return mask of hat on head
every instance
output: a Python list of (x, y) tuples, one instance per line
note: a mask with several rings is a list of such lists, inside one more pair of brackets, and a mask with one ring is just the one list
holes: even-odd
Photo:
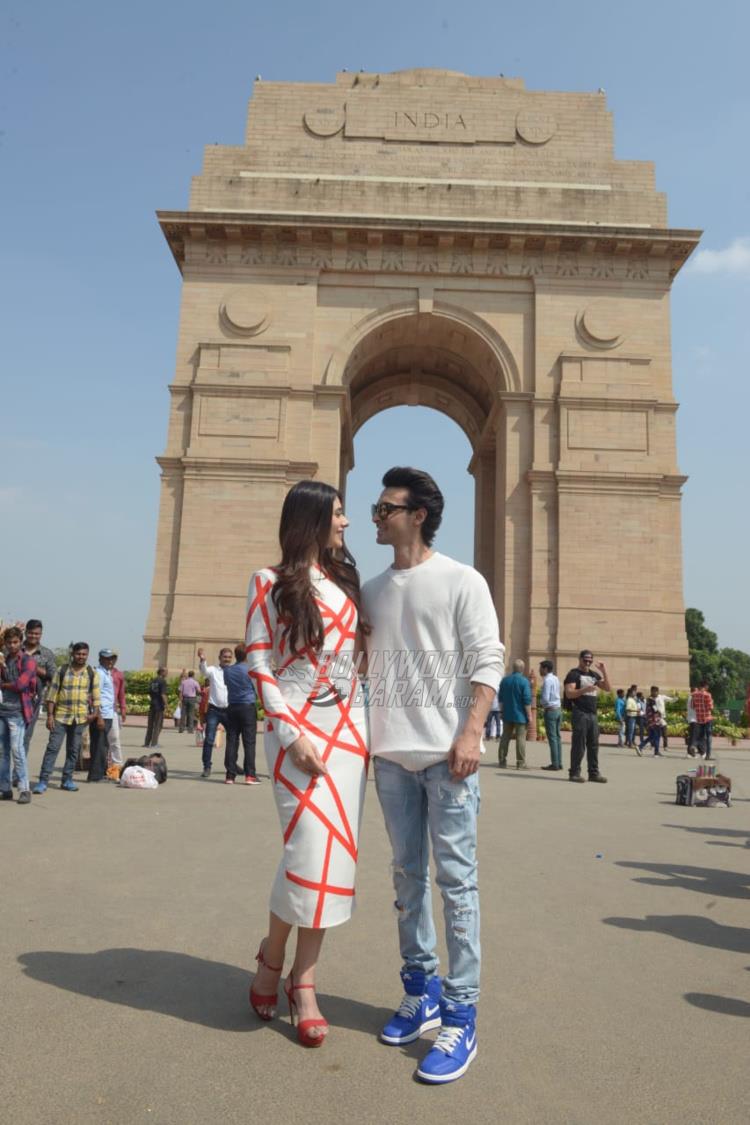
[(112, 650), (108, 648), (103, 648), (105, 649), (99, 650), (99, 657), (110, 658), (116, 655)]

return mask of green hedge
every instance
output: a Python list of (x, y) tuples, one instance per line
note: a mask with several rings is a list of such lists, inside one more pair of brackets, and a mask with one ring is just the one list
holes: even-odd
[[(687, 693), (677, 693), (666, 706), (667, 729), (669, 737), (685, 739), (688, 731), (686, 716), (687, 710)], [(617, 734), (618, 728), (614, 707), (615, 696), (611, 693), (600, 692), (598, 714), (600, 732), (607, 734)], [(750, 737), (750, 732), (732, 723), (723, 717), (716, 717), (713, 723), (713, 732), (716, 736), (738, 739)], [(571, 729), (570, 712), (563, 709), (562, 729), (567, 731)], [(543, 716), (538, 712), (537, 725), (539, 734), (545, 738)]]
[[(124, 672), (126, 701), (128, 712), (134, 715), (147, 714), (150, 706), (149, 685), (156, 675), (156, 671), (144, 669)], [(167, 718), (172, 717), (179, 700), (179, 676), (167, 677)], [(259, 720), (263, 718), (263, 711), (259, 704), (256, 704)]]

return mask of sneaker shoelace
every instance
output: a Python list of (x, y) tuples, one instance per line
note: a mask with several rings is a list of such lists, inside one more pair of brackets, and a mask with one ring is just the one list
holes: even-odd
[(422, 996), (413, 996), (405, 993), (397, 1012), (397, 1015), (405, 1019), (412, 1019), (416, 1013), (420, 1006), (423, 998)]
[(440, 1031), (438, 1036), (433, 1045), (433, 1049), (439, 1050), (450, 1055), (459, 1043), (463, 1034), (466, 1029), (460, 1026), (443, 1026)]

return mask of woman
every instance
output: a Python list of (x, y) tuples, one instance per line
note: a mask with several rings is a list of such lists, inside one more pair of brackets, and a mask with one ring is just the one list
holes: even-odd
[(319, 481), (300, 481), (287, 494), (282, 509), (279, 533), (282, 557), (279, 566), (258, 571), (250, 581), (247, 616), (247, 660), (266, 719), (265, 747), (283, 834), (284, 852), (271, 893), (269, 931), (257, 954), (258, 969), (250, 991), (250, 1003), (261, 1020), (273, 1019), (287, 941), (293, 926), (298, 926), (296, 953), (285, 987), (293, 1023), (298, 1020), (298, 1042), (309, 1047), (321, 1046), (329, 1026), (318, 1010), (315, 994), (315, 971), (326, 927), (347, 921), (353, 911), (357, 844), (368, 762), (365, 712), (356, 670), (361, 633), (369, 631), (359, 617), (359, 580), (354, 561), (343, 543), (347, 522), (338, 491)]

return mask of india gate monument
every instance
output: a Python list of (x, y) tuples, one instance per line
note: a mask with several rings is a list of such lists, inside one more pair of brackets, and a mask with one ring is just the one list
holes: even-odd
[[(277, 519), (285, 493), (298, 479), (318, 477), (345, 490), (357, 430), (378, 412), (403, 404), (428, 406), (453, 418), (471, 443), (475, 499), (474, 563), (492, 588), (508, 658), (552, 659), (565, 671), (586, 645), (607, 662), (613, 681), (684, 689), (688, 684), (681, 559), (681, 490), (671, 369), (670, 287), (698, 240), (699, 231), (669, 229), (665, 196), (656, 190), (652, 163), (615, 159), (612, 119), (603, 93), (530, 92), (521, 80), (420, 69), (387, 74), (341, 72), (329, 85), (255, 81), (244, 145), (207, 147), (202, 173), (193, 180), (188, 211), (159, 212), (160, 224), (183, 278), (181, 317), (162, 477), (155, 569), (145, 641), (145, 664), (193, 667), (196, 645), (212, 647), (242, 638), (248, 575), (278, 558)], [(382, 469), (411, 460), (406, 450), (385, 452)]]

